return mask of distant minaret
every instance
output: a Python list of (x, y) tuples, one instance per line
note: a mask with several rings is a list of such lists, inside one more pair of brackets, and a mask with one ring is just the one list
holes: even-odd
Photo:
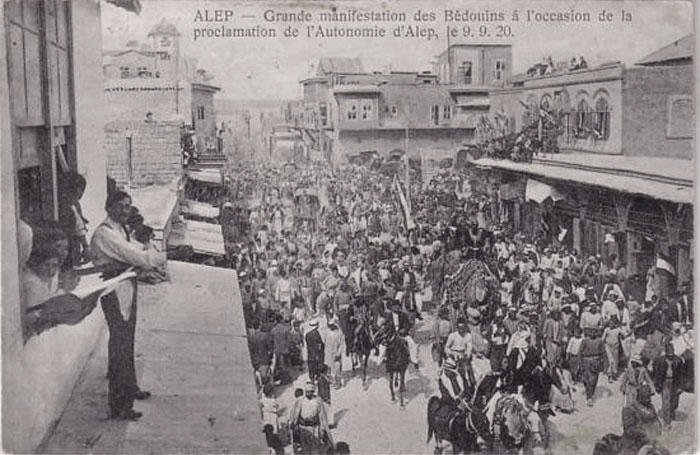
[(151, 50), (158, 53), (158, 60), (157, 67), (163, 76), (168, 76), (177, 79), (182, 78), (180, 63), (180, 42), (179, 40), (181, 35), (175, 26), (163, 18), (160, 22), (153, 26), (148, 35), (151, 45)]

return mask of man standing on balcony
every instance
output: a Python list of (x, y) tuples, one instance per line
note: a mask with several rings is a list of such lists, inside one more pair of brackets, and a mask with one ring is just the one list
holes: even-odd
[[(133, 410), (133, 399), (143, 400), (149, 397), (150, 393), (139, 389), (136, 379), (134, 360), (134, 343), (137, 315), (137, 285), (135, 280), (125, 280), (113, 291), (102, 298), (102, 306), (109, 329), (108, 357), (109, 403), (111, 417), (120, 420), (137, 420), (142, 414)], [(90, 247), (94, 265), (106, 268), (103, 278), (111, 278), (131, 267), (149, 271), (166, 263), (165, 254), (131, 240), (129, 232), (125, 225), (131, 212), (131, 198), (127, 193), (117, 190), (108, 196), (105, 207), (108, 216), (102, 224), (97, 227), (93, 235)]]

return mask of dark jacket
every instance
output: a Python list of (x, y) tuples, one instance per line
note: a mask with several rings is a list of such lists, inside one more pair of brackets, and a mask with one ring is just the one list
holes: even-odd
[(271, 361), (272, 344), (268, 334), (257, 330), (251, 330), (248, 337), (249, 348), (253, 367), (257, 369), (259, 366), (266, 365), (270, 365)]
[(399, 322), (398, 327), (395, 326), (394, 321), (394, 313), (392, 312), (389, 316), (387, 322), (392, 325), (395, 332), (399, 332), (403, 329), (409, 330), (411, 325), (408, 315), (404, 311), (399, 311), (398, 316), (398, 320)]
[[(667, 360), (668, 358), (665, 354), (654, 359), (652, 371), (652, 379), (657, 393), (661, 393), (665, 380), (666, 382), (667, 367), (668, 365)], [(680, 375), (681, 359), (675, 355), (670, 358), (672, 374), (672, 383), (674, 387), (678, 387), (682, 378)]]
[(281, 323), (277, 323), (270, 332), (273, 342), (274, 352), (280, 354), (285, 354), (289, 353), (291, 341), (291, 328), (287, 324)]
[(325, 346), (323, 342), (322, 338), (317, 329), (315, 329), (306, 334), (306, 341), (308, 356), (308, 362), (314, 362), (323, 363), (325, 354)]

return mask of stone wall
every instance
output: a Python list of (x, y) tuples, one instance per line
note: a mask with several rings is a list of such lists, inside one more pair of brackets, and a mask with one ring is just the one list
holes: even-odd
[(161, 78), (157, 79), (135, 78), (131, 79), (122, 79), (108, 80), (104, 82), (104, 114), (107, 122), (116, 121), (143, 121), (148, 112), (152, 112), (154, 120), (163, 121), (179, 120), (191, 123), (191, 107), (192, 103), (191, 84), (187, 82)]
[(624, 154), (630, 156), (648, 156), (681, 159), (692, 159), (694, 155), (693, 139), (695, 122), (694, 113), (694, 97), (693, 90), (694, 78), (692, 65), (680, 65), (678, 66), (633, 68), (627, 71), (625, 77), (625, 86), (623, 94), (624, 110), (623, 142)]
[[(169, 122), (159, 121), (148, 123), (141, 121), (126, 122), (120, 121), (108, 122), (105, 127), (105, 153), (107, 160), (107, 174), (116, 180), (117, 184), (137, 187), (152, 184), (163, 184), (171, 181), (182, 174), (182, 156), (180, 150), (180, 131), (178, 122)], [(129, 141), (126, 136), (131, 132), (131, 182), (129, 175), (130, 171), (129, 160)]]

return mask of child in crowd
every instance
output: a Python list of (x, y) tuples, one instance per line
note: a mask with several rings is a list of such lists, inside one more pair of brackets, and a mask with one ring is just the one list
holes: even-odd
[(575, 327), (574, 333), (567, 346), (566, 357), (572, 380), (575, 383), (579, 383), (581, 378), (580, 373), (580, 355), (579, 357), (580, 346), (583, 339), (581, 328)]
[(617, 316), (612, 316), (603, 332), (602, 339), (605, 345), (605, 349), (607, 361), (607, 374), (609, 383), (612, 383), (617, 377), (618, 373), (619, 353), (621, 345), (622, 331)]

